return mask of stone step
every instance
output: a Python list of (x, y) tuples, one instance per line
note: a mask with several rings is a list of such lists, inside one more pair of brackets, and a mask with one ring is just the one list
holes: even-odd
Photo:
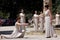
[[(15, 26), (3, 26), (5, 27), (0, 27), (0, 31), (13, 31)], [(34, 31), (34, 28), (27, 28), (26, 26), (26, 31), (29, 32), (30, 31)], [(60, 29), (60, 28), (53, 28), (56, 29)]]

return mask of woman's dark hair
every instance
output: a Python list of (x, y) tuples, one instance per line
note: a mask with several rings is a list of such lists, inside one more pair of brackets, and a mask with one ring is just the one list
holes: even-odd
[(17, 17), (16, 20), (19, 20), (20, 18), (21, 17)]
[(48, 10), (49, 6), (50, 5), (45, 5), (45, 9), (46, 7)]

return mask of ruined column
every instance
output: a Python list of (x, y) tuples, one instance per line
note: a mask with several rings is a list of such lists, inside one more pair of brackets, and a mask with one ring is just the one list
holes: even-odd
[(45, 5), (49, 5), (49, 8), (52, 12), (52, 0), (43, 0), (43, 13), (45, 8), (44, 7)]

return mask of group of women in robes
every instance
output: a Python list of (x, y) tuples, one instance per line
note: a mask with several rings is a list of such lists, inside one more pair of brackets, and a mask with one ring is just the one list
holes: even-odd
[[(45, 36), (47, 38), (53, 37), (57, 37), (57, 36), (52, 25), (52, 15), (50, 9), (49, 11), (49, 6), (47, 5), (45, 5), (45, 9), (44, 13), (38, 16), (37, 13), (37, 12), (36, 10), (33, 18), (34, 20), (34, 27), (35, 31), (38, 31), (38, 27), (37, 29), (38, 23), (38, 17), (40, 17), (39, 21), (40, 21), (41, 24), (39, 24), (40, 26), (40, 30), (44, 29), (43, 28), (43, 22), (44, 24)], [(24, 17), (25, 15), (23, 13), (23, 9), (20, 14), (18, 15), (20, 15), (17, 19), (17, 20), (15, 24), (15, 28), (11, 35), (1, 35), (1, 37), (10, 38), (17, 38), (22, 37), (23, 39), (25, 32), (25, 26), (29, 24), (25, 23), (25, 18)], [(43, 19), (40, 19), (44, 16), (44, 22), (42, 21)], [(41, 28), (41, 26), (42, 26), (42, 27)]]
[(44, 20), (42, 12), (40, 12), (40, 15), (37, 15), (37, 11), (35, 11), (35, 15), (34, 13), (33, 17), (34, 29), (36, 31), (38, 31), (39, 28), (41, 32), (42, 31), (43, 31), (44, 24)]
[[(52, 15), (52, 14), (49, 8), (49, 5), (45, 5), (45, 9), (43, 14), (37, 15), (36, 11), (34, 15), (34, 21), (33, 19), (34, 23), (34, 27), (35, 31), (38, 31), (38, 27), (39, 29), (38, 24), (39, 22), (40, 27), (40, 31), (44, 31), (45, 29), (45, 37), (48, 38), (53, 37), (57, 37), (57, 36), (52, 24), (52, 18), (53, 20)], [(39, 21), (38, 19), (39, 17)]]

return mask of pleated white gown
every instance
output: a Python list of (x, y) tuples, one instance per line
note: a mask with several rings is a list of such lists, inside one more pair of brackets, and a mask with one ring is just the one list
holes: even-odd
[(59, 15), (60, 14), (56, 14), (56, 25), (59, 25), (60, 24)]
[(53, 27), (50, 22), (51, 22), (49, 14), (49, 10), (45, 11), (45, 26), (44, 24), (45, 28), (45, 37), (47, 37), (52, 36), (50, 37), (54, 36), (55, 32)]
[(37, 31), (38, 31), (38, 15), (36, 14), (35, 13), (33, 17), (35, 18), (33, 18), (34, 24), (34, 30)]
[[(20, 14), (20, 23), (25, 23), (25, 14), (21, 13)], [(20, 32), (22, 32), (23, 29), (25, 31), (25, 29), (26, 31), (25, 26), (22, 25), (20, 28)], [(24, 32), (22, 36), (24, 36), (25, 33), (26, 32)]]
[(39, 21), (40, 31), (42, 31), (43, 33), (44, 27), (44, 20), (42, 15), (39, 15)]

